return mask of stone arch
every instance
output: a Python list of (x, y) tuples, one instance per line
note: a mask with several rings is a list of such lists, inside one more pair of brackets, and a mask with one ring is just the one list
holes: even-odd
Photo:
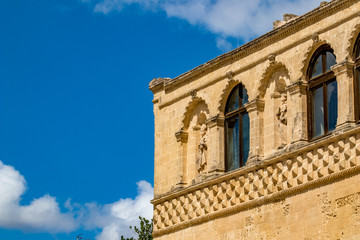
[(208, 95), (205, 91), (199, 91), (198, 93), (197, 91), (195, 97), (203, 100), (208, 108), (210, 114), (212, 117), (213, 112), (212, 114), (211, 107), (208, 105), (211, 105), (211, 100)]
[(337, 56), (339, 56), (337, 49), (334, 49), (332, 44), (328, 41), (324, 40), (320, 40), (318, 37), (318, 35), (313, 35), (313, 40), (312, 44), (308, 47), (303, 56), (303, 60), (301, 62), (301, 78), (303, 81), (307, 81), (307, 78), (306, 78), (309, 65), (312, 58), (317, 49), (324, 45), (329, 45), (332, 50), (334, 51), (334, 55)]
[[(192, 92), (191, 95), (192, 97), (185, 110), (182, 121), (182, 126), (181, 131), (186, 133), (187, 139), (186, 144), (182, 145), (181, 151), (183, 154), (183, 172), (182, 174), (184, 183), (187, 185), (191, 184), (202, 179), (202, 173), (207, 173), (207, 162), (208, 161), (204, 160), (204, 164), (200, 159), (209, 159), (208, 158), (208, 143), (207, 139), (203, 144), (206, 146), (201, 154), (201, 158), (199, 158), (199, 145), (203, 137), (208, 139), (208, 130), (206, 126), (207, 122), (210, 116), (208, 105), (204, 99), (197, 96), (196, 92)], [(205, 126), (205, 130), (204, 131), (203, 126)], [(203, 132), (206, 136), (202, 135)]]
[(230, 79), (224, 89), (222, 91), (220, 97), (220, 102), (219, 100), (217, 109), (219, 113), (219, 115), (224, 115), (225, 110), (226, 106), (227, 100), (230, 94), (234, 87), (241, 83), (242, 84), (243, 84), (248, 91), (248, 95), (250, 94), (249, 91), (249, 90), (244, 83), (240, 81), (235, 79)]
[[(184, 130), (188, 129), (192, 115), (194, 111), (198, 106), (203, 105), (204, 105), (204, 114), (207, 115), (206, 117), (209, 117), (209, 109), (207, 104), (205, 100), (201, 97), (193, 97), (189, 103), (188, 103), (182, 118), (181, 125), (182, 125), (181, 129)], [(206, 111), (206, 114), (205, 113)]]
[[(261, 120), (258, 127), (259, 129), (259, 136), (260, 140), (263, 144), (262, 153), (265, 157), (273, 153), (274, 151), (287, 145), (287, 132), (288, 128), (285, 127), (280, 129), (280, 125), (278, 123), (278, 112), (282, 104), (282, 99), (285, 98), (286, 100), (284, 103), (286, 106), (288, 95), (286, 88), (290, 83), (290, 76), (288, 68), (286, 67), (284, 63), (276, 61), (270, 61), (261, 76), (257, 89), (257, 99), (258, 99), (264, 102), (264, 107), (258, 112), (258, 116)], [(266, 139), (271, 139), (271, 141), (266, 141)], [(284, 121), (288, 121), (286, 117)]]
[(350, 35), (350, 37), (347, 42), (346, 53), (347, 51), (348, 55), (347, 59), (349, 60), (353, 58), (354, 49), (355, 47), (356, 41), (360, 33), (360, 24), (356, 24), (353, 29), (353, 30)]
[[(288, 70), (284, 64), (280, 62), (272, 62), (274, 63), (270, 63), (263, 73), (259, 83), (259, 86), (257, 90), (257, 95), (259, 99), (263, 98), (265, 94), (272, 76), (278, 72), (282, 72), (286, 75), (288, 79), (290, 79)], [(278, 84), (277, 82), (278, 88), (282, 88), (284, 89), (279, 89), (279, 93), (285, 91), (285, 88), (289, 83), (290, 82), (286, 82), (284, 87), (284, 83), (283, 82), (279, 82)]]

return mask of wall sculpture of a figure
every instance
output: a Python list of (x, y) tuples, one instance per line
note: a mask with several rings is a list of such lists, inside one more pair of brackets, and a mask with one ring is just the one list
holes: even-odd
[(283, 93), (281, 96), (281, 103), (278, 109), (278, 111), (276, 115), (278, 119), (278, 124), (280, 136), (280, 144), (279, 148), (282, 148), (286, 146), (287, 142), (286, 136), (287, 134), (287, 111), (287, 97), (286, 93)]
[(198, 146), (198, 150), (196, 158), (196, 162), (197, 170), (199, 174), (204, 173), (206, 168), (207, 162), (206, 156), (207, 148), (207, 128), (206, 124), (202, 124), (201, 126), (200, 133), (200, 140)]

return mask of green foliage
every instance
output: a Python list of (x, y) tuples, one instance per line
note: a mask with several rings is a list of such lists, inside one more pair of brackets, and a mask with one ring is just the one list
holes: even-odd
[(130, 226), (130, 230), (131, 228), (137, 235), (137, 239), (133, 238), (134, 237), (129, 238), (125, 238), (122, 236), (121, 235), (121, 240), (151, 240), (153, 239), (152, 235), (153, 223), (152, 219), (150, 222), (148, 219), (139, 216), (140, 222), (140, 228), (139, 228), (135, 226)]

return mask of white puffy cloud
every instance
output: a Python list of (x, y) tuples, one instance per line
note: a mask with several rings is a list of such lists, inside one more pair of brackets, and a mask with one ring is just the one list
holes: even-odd
[(137, 182), (138, 188), (138, 196), (134, 199), (121, 199), (115, 203), (103, 205), (102, 206), (95, 203), (86, 204), (86, 211), (83, 225), (88, 229), (101, 228), (102, 230), (101, 234), (96, 238), (99, 240), (119, 240), (121, 235), (128, 236), (132, 236), (133, 232), (129, 228), (129, 226), (133, 226), (138, 224), (140, 216), (150, 219), (152, 218), (152, 208), (149, 201), (153, 198), (153, 189), (150, 183), (143, 181)]
[(105, 14), (114, 11), (120, 11), (125, 7), (131, 4), (136, 4), (146, 10), (152, 10), (165, 11), (168, 17), (175, 17), (186, 21), (192, 25), (204, 28), (218, 36), (217, 43), (220, 49), (228, 50), (230, 42), (225, 38), (232, 37), (247, 41), (272, 29), (272, 22), (278, 19), (281, 20), (283, 13), (290, 13), (299, 15), (318, 7), (322, 0), (97, 0), (94, 9), (95, 12), (101, 12)]
[(55, 198), (48, 195), (35, 199), (28, 205), (20, 205), (19, 202), (26, 189), (26, 182), (23, 176), (11, 166), (5, 165), (0, 160), (0, 226), (6, 228), (27, 230), (30, 231), (41, 231), (53, 233), (58, 232), (69, 232), (75, 230), (78, 226), (72, 213), (61, 213), (59, 206)]
[(281, 18), (284, 13), (302, 14), (318, 6), (321, 0), (250, 0), (218, 0), (214, 1), (210, 0), (190, 1), (170, 1), (164, 4), (164, 9), (170, 17), (177, 17), (186, 20), (194, 25), (200, 25), (205, 27), (213, 33), (226, 37), (237, 37), (245, 39), (262, 34), (267, 31), (271, 30), (273, 21)]
[(120, 239), (120, 235), (129, 236), (135, 235), (128, 227), (139, 223), (138, 216), (142, 216), (151, 219), (152, 215), (152, 208), (150, 201), (153, 197), (153, 189), (150, 183), (143, 181), (137, 182), (138, 190), (138, 196), (134, 199), (128, 198), (109, 204), (102, 205), (94, 202), (82, 205), (73, 203), (69, 200), (64, 203), (67, 213), (60, 210), (59, 204), (54, 197), (47, 195), (35, 199), (28, 205), (20, 205), (21, 196), (25, 193), (27, 186), (25, 179), (14, 167), (3, 164), (0, 160), (0, 227), (10, 229), (18, 229), (26, 231), (56, 233), (63, 232), (73, 232), (81, 227), (87, 230), (101, 229), (101, 233), (97, 237), (98, 240), (113, 240)]

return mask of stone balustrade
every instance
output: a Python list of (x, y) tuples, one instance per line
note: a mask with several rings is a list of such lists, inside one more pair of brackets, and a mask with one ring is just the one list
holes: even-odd
[(207, 180), (203, 182), (169, 194), (153, 200), (154, 208), (154, 236), (158, 236), (204, 222), (219, 217), (283, 198), (290, 195), (321, 185), (327, 184), (344, 177), (360, 172), (360, 128), (356, 127), (344, 133), (334, 133), (330, 136), (307, 144), (300, 147), (291, 146), (279, 154), (265, 160), (258, 165), (242, 168), (228, 173), (216, 178)]

